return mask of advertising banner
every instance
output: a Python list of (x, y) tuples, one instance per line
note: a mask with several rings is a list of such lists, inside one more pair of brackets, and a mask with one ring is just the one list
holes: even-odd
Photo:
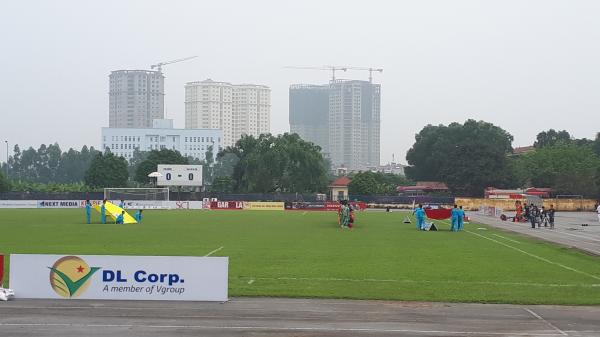
[[(165, 209), (170, 207), (167, 205), (167, 201), (147, 200), (125, 200), (125, 209)], [(115, 205), (119, 203), (119, 201), (114, 201)]]
[(250, 210), (284, 210), (284, 202), (245, 202), (244, 205), (245, 209)]
[(188, 257), (162, 256), (56, 255), (22, 254), (10, 254), (10, 286), (20, 298), (128, 300), (175, 300), (198, 301), (228, 301), (228, 257)]
[(35, 200), (0, 200), (0, 208), (16, 209), (19, 208), (36, 208), (38, 207), (37, 203), (39, 203)]
[(201, 201), (168, 201), (167, 203), (170, 209), (181, 210), (185, 210), (192, 209), (196, 210), (203, 209), (203, 202)]
[(37, 203), (37, 207), (40, 208), (80, 208), (81, 202), (80, 200), (38, 200)]
[(210, 204), (210, 209), (215, 210), (240, 210), (244, 209), (244, 202), (238, 201), (211, 201)]

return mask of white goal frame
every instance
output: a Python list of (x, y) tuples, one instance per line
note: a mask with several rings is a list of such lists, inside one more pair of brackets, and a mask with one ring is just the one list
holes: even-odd
[(106, 199), (118, 203), (122, 198), (125, 202), (126, 208), (137, 209), (169, 209), (169, 201), (170, 199), (169, 188), (164, 188), (104, 188), (104, 199)]

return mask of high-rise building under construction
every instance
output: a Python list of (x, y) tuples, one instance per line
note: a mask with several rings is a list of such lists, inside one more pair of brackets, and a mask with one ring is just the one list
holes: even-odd
[(354, 80), (336, 80), (327, 85), (308, 85), (300, 84), (292, 85), (289, 90), (289, 109), (290, 131), (299, 134), (301, 138), (321, 146), (323, 152), (331, 161), (333, 168), (344, 167), (350, 170), (363, 170), (380, 164), (380, 85), (368, 81)]

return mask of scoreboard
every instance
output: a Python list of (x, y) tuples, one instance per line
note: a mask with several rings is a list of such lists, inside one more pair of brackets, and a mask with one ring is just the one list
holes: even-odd
[(161, 175), (157, 179), (157, 186), (202, 186), (202, 165), (187, 165), (165, 164), (159, 164), (157, 170)]

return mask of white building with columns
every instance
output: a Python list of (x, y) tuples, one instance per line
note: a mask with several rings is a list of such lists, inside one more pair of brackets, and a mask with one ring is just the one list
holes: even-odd
[(213, 146), (213, 155), (216, 155), (223, 147), (223, 134), (221, 130), (217, 129), (174, 129), (172, 120), (162, 120), (153, 120), (153, 128), (102, 128), (101, 144), (103, 149), (109, 149), (113, 154), (124, 157), (128, 160), (132, 158), (135, 150), (144, 151), (148, 151), (164, 149), (176, 150), (180, 152), (183, 156), (196, 158), (201, 160), (205, 159), (205, 155), (209, 147)]

